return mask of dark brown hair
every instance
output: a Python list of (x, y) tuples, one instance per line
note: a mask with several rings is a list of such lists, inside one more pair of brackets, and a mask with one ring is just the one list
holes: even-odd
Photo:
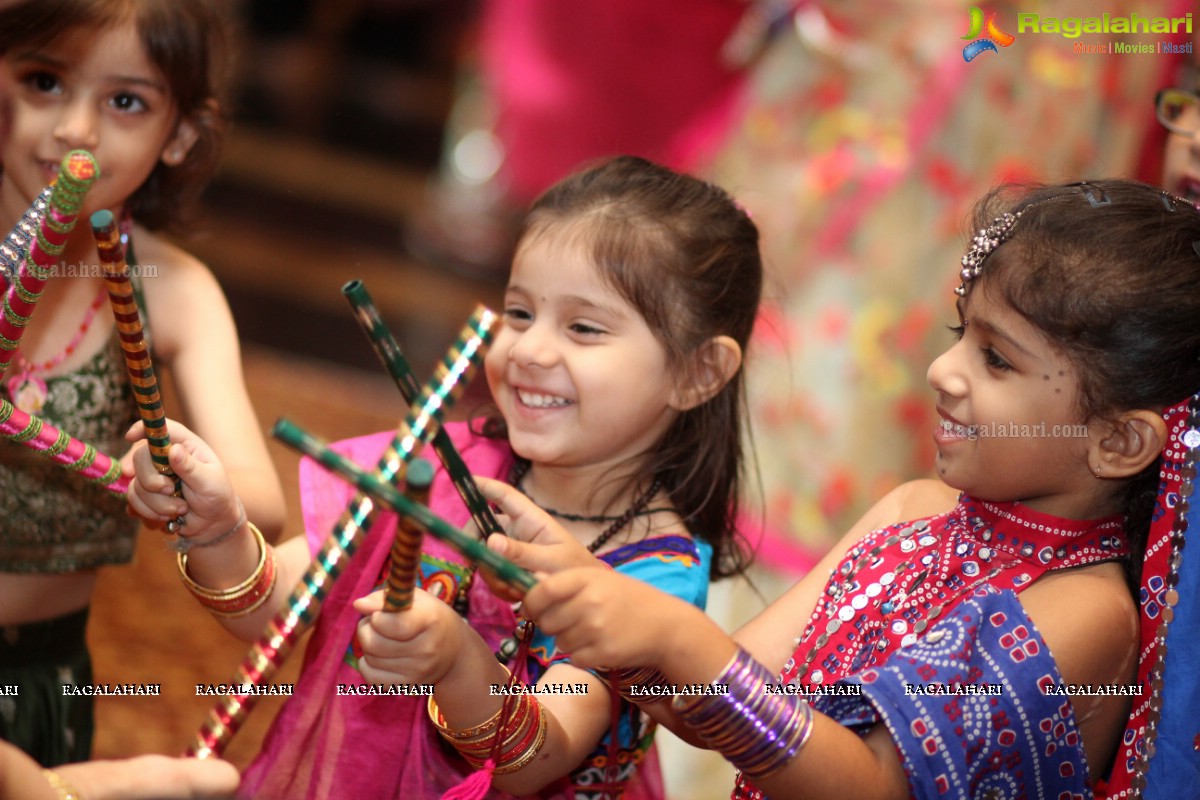
[[(667, 353), (668, 363), (685, 380), (699, 347), (714, 337), (725, 335), (736, 341), (745, 354), (756, 318), (762, 287), (762, 268), (757, 227), (727, 193), (717, 186), (635, 157), (622, 156), (567, 178), (544, 193), (531, 207), (518, 241), (526, 245), (531, 238), (565, 232), (582, 245), (602, 277), (640, 313)], [(714, 545), (713, 578), (740, 573), (748, 560), (736, 524), (746, 468), (743, 448), (745, 391), (742, 369), (710, 401), (680, 413), (647, 460), (642, 479), (661, 479), (675, 508), (692, 532)]]
[[(134, 20), (149, 60), (162, 72), (180, 120), (189, 119), (200, 134), (183, 162), (173, 167), (159, 162), (142, 186), (137, 189), (127, 203), (136, 220), (151, 229), (176, 227), (196, 200), (216, 168), (224, 131), (222, 91), (226, 80), (227, 13), (219, 0), (28, 0), (0, 12), (0, 54), (17, 47), (37, 49), (78, 28), (102, 29), (129, 18)], [(213, 99), (218, 102), (216, 110), (211, 108)]]
[[(989, 256), (978, 281), (1044, 333), (1078, 369), (1082, 419), (1091, 420), (1133, 409), (1164, 409), (1200, 390), (1200, 234), (1200, 210), (1148, 184), (1121, 180), (1099, 180), (1078, 184), (1030, 187), (1005, 186), (994, 190), (977, 205), (974, 228), (980, 229), (1005, 212), (1021, 213), (1010, 238)], [(1129, 482), (1125, 501), (1126, 529), (1134, 548), (1133, 571), (1139, 569), (1157, 487), (1159, 466), (1157, 462)]]

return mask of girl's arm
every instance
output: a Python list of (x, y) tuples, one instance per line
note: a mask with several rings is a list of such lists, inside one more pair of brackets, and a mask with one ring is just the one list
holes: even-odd
[(150, 233), (137, 229), (137, 252), (144, 273), (153, 266), (157, 270), (143, 279), (155, 358), (170, 369), (185, 419), (222, 459), (251, 519), (271, 543), (279, 539), (286, 517), (283, 493), (246, 388), (236, 328), (223, 293), (212, 273), (196, 259)]
[[(167, 420), (172, 443), (169, 453), (170, 465), (183, 484), (183, 498), (173, 496), (174, 481), (158, 473), (152, 463), (142, 423), (137, 423), (127, 436), (136, 442), (122, 461), (124, 472), (134, 474), (127, 497), (131, 511), (149, 521), (161, 524), (186, 512), (187, 523), (180, 536), (193, 543), (187, 554), (186, 568), (188, 577), (198, 586), (217, 591), (237, 586), (254, 573), (264, 553), (250, 527), (249, 511), (243, 512), (226, 471), (212, 450), (183, 424)], [(305, 537), (297, 536), (277, 546), (263, 542), (275, 561), (275, 580), (270, 594), (255, 611), (240, 617), (213, 615), (224, 627), (247, 642), (257, 639), (266, 624), (286, 602), (292, 588), (312, 561)]]
[[(677, 684), (708, 684), (718, 677), (738, 649), (738, 644), (702, 612), (643, 583), (618, 574), (586, 569), (576, 569), (545, 577), (526, 597), (525, 610), (581, 666), (632, 664), (657, 668), (669, 682)], [(755, 784), (771, 797), (870, 798), (874, 800), (900, 800), (908, 796), (908, 784), (890, 736), (879, 726), (863, 738), (817, 713), (809, 743), (778, 772)], [(662, 720), (694, 742), (695, 738), (687, 727), (670, 713)], [(647, 710), (658, 716), (670, 707), (668, 703), (656, 703)]]
[[(492, 687), (505, 687), (510, 677), (481, 637), (446, 604), (417, 589), (412, 608), (398, 613), (383, 612), (383, 592), (377, 592), (355, 602), (355, 609), (367, 615), (359, 629), (359, 640), (364, 654), (359, 669), (367, 680), (374, 683), (435, 683), (434, 698), (449, 728), (462, 729), (480, 725), (500, 711), (505, 697)], [(536, 684), (562, 693), (537, 695), (546, 724), (545, 740), (534, 760), (515, 772), (493, 776), (494, 787), (518, 795), (534, 793), (571, 772), (592, 752), (610, 725), (612, 701), (606, 684), (591, 673), (569, 664), (554, 664)]]
[[(57, 767), (52, 771), (70, 787), (89, 800), (122, 800), (185, 798), (192, 800), (204, 798), (232, 797), (238, 785), (238, 772), (229, 762), (213, 759), (200, 760), (151, 755), (145, 755), (129, 759), (75, 763)], [(53, 786), (41, 767), (13, 745), (0, 740), (0, 800), (51, 800), (64, 797), (63, 792)]]

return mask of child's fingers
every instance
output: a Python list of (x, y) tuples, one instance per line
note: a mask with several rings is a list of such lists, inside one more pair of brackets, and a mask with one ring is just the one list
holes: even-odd
[(601, 574), (593, 570), (573, 569), (551, 575), (543, 576), (533, 588), (526, 594), (523, 603), (524, 613), (540, 624), (540, 619), (548, 610), (558, 605), (567, 603), (577, 595), (593, 580)]
[(521, 492), (500, 481), (476, 475), (476, 480), (485, 498), (498, 507), (503, 515), (507, 516), (511, 522), (506, 527), (509, 536), (524, 541), (548, 544), (556, 543), (570, 536), (547, 513)]

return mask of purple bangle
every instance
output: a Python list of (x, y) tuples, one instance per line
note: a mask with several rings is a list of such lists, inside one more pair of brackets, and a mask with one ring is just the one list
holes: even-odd
[(798, 753), (810, 736), (814, 721), (813, 712), (806, 699), (792, 695), (768, 694), (766, 688), (775, 677), (740, 648), (712, 684), (729, 688), (726, 694), (689, 696), (679, 695), (673, 701), (673, 707), (682, 721), (695, 731), (710, 748), (716, 750), (751, 779), (759, 779), (780, 769)]

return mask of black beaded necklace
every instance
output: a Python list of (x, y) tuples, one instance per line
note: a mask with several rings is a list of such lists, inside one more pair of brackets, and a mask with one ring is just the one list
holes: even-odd
[[(587, 547), (587, 551), (594, 554), (617, 534), (627, 528), (636, 517), (664, 510), (647, 508), (650, 502), (662, 488), (662, 482), (656, 478), (651, 483), (647, 490), (637, 497), (625, 512), (615, 517), (599, 516), (568, 515), (545, 508), (546, 513), (564, 519), (597, 523), (612, 521)], [(506, 664), (519, 654), (523, 645), (528, 645), (533, 635), (533, 623), (527, 620), (519, 622), (513, 636), (507, 637), (500, 642), (496, 655), (501, 664)], [(509, 484), (525, 494), (521, 484), (532, 464), (527, 460), (518, 458), (513, 464), (509, 477)]]
[[(599, 524), (605, 522), (610, 522), (609, 527), (599, 534), (587, 547), (588, 551), (594, 554), (617, 534), (629, 526), (636, 517), (654, 514), (668, 509), (663, 508), (649, 509), (649, 504), (662, 488), (662, 482), (656, 478), (651, 483), (647, 490), (636, 498), (626, 511), (617, 516), (601, 515), (594, 516), (571, 514), (540, 506), (548, 514), (554, 517), (570, 521)], [(516, 459), (510, 472), (509, 483), (520, 491), (528, 496), (521, 485), (531, 466), (530, 461), (523, 459)]]

